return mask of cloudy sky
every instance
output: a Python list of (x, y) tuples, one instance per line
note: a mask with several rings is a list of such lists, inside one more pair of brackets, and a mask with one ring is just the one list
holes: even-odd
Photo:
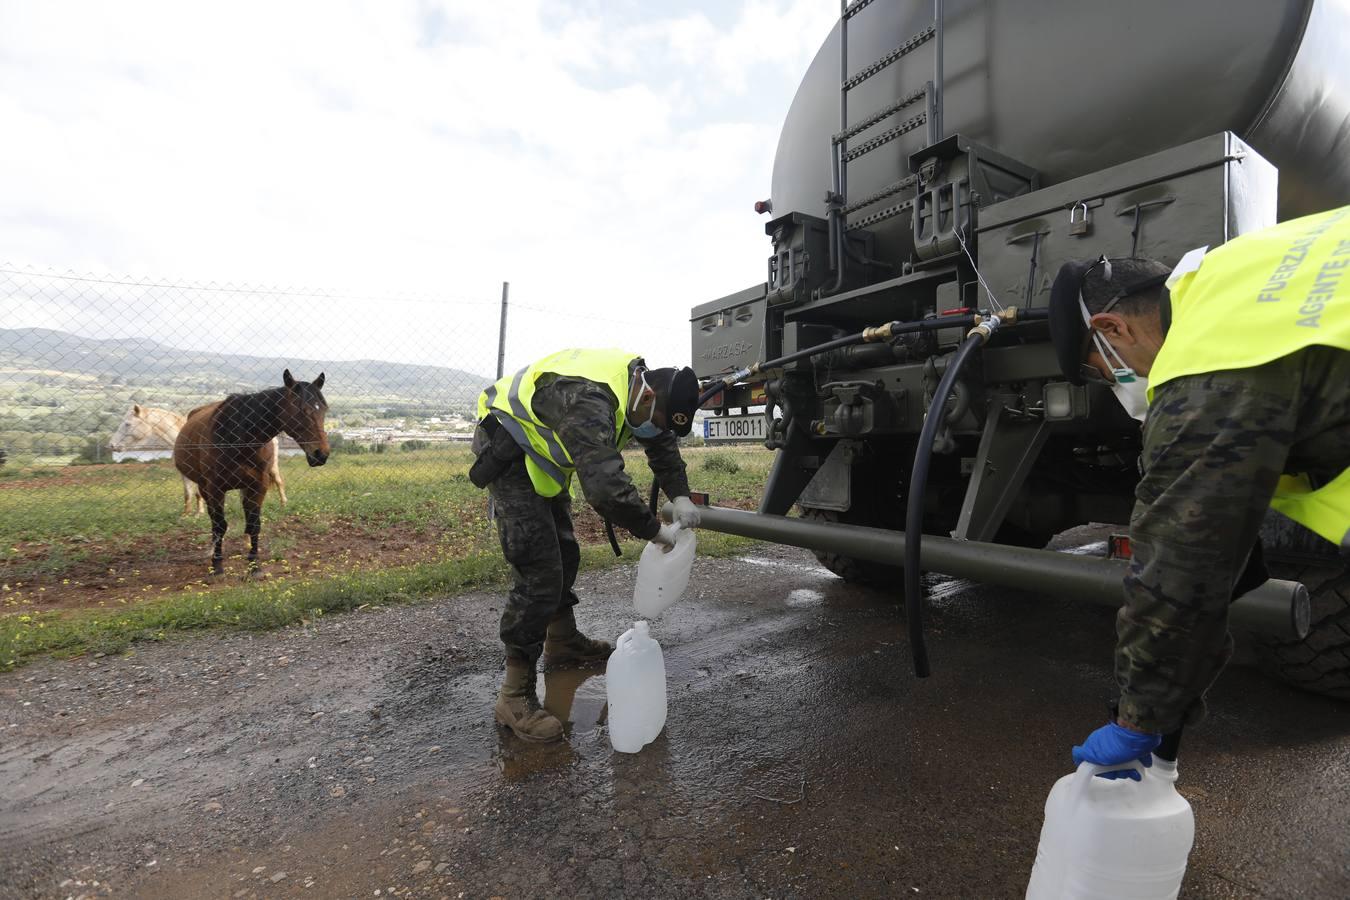
[(0, 268), (112, 275), (114, 280), (319, 288), (337, 297), (196, 291), (0, 276), (6, 325), (46, 325), (93, 335), (150, 336), (181, 345), (325, 358), (378, 357), (490, 370), (495, 363), (496, 305), (503, 279), (512, 283), (508, 365), (565, 345), (623, 343), (657, 361), (688, 360), (688, 308), (762, 280), (768, 244), (751, 203), (767, 195), (777, 132), (799, 79), (838, 11), (828, 0), (751, 0), (747, 2), (360, 0), (210, 4), (172, 2), (0, 2), (0, 196)]

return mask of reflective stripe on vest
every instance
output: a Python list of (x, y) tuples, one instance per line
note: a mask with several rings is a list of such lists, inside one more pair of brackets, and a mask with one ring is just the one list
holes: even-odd
[(619, 403), (615, 413), (615, 429), (620, 450), (629, 436), (625, 426), (630, 383), (629, 364), (639, 358), (638, 354), (616, 349), (600, 350), (567, 350), (556, 353), (501, 379), (481, 394), (478, 403), (479, 419), (493, 414), (526, 454), (526, 468), (536, 492), (545, 497), (553, 497), (567, 488), (575, 468), (571, 457), (553, 429), (538, 420), (531, 406), (537, 380), (545, 374), (582, 378), (607, 386)]
[[(517, 419), (509, 416), (496, 416), (499, 422), (522, 448), (532, 462), (554, 481), (561, 485), (566, 481), (567, 476), (563, 469), (569, 467), (567, 463), (557, 464), (537, 450), (529, 439), (521, 423)], [(494, 385), (485, 392), (487, 406), (492, 406), (497, 394), (497, 387)], [(522, 369), (516, 376), (518, 380), (526, 370)]]
[[(1350, 351), (1350, 205), (1238, 237), (1205, 254), (1199, 268), (1183, 276), (1171, 290), (1172, 323), (1148, 376), (1150, 402), (1157, 387), (1178, 377), (1259, 366), (1311, 346), (1323, 345)], [(1305, 476), (1283, 477), (1270, 505), (1336, 545), (1350, 545), (1350, 472), (1349, 468), (1323, 487), (1313, 491)]]

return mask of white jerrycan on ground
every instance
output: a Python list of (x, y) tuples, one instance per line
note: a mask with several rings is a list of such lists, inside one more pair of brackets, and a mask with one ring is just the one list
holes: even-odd
[(609, 736), (614, 750), (625, 753), (636, 753), (658, 736), (664, 727), (667, 715), (666, 679), (663, 655), (659, 643), (650, 636), (647, 621), (637, 621), (633, 627), (620, 636), (607, 664), (606, 679)]
[(1142, 773), (1142, 780), (1097, 778), (1095, 774), (1121, 768), (1082, 763), (1077, 771), (1056, 781), (1046, 801), (1044, 822), (1026, 900), (1169, 900), (1178, 896), (1194, 836), (1194, 815), (1188, 802), (1176, 791), (1177, 763), (1156, 758), (1150, 768), (1136, 761), (1132, 766)]
[(649, 619), (655, 618), (681, 598), (688, 585), (696, 549), (696, 540), (693, 531), (678, 528), (675, 545), (669, 552), (654, 542), (649, 542), (641, 554), (634, 589), (634, 605), (639, 615)]

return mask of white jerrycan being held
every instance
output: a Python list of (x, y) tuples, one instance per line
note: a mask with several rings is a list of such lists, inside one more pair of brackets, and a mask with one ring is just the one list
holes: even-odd
[(620, 636), (608, 661), (606, 671), (606, 686), (608, 706), (608, 729), (613, 750), (625, 753), (636, 753), (658, 736), (664, 727), (667, 715), (666, 679), (663, 655), (659, 643), (650, 636), (647, 621), (636, 621), (633, 627)]
[(1177, 763), (1155, 757), (1153, 765), (1147, 768), (1137, 761), (1132, 766), (1142, 773), (1142, 780), (1095, 778), (1098, 773), (1123, 768), (1082, 763), (1076, 772), (1058, 779), (1046, 801), (1044, 822), (1026, 900), (1170, 900), (1178, 895), (1194, 837), (1194, 815), (1188, 802), (1176, 791)]
[(641, 554), (634, 589), (634, 605), (639, 615), (649, 619), (654, 618), (680, 599), (688, 585), (696, 549), (695, 533), (678, 527), (675, 546), (668, 551), (654, 542), (649, 542)]

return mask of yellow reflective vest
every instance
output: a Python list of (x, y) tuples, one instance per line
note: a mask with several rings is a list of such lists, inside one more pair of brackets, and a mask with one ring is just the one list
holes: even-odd
[[(1241, 236), (1205, 254), (1199, 268), (1182, 276), (1171, 290), (1171, 326), (1148, 376), (1150, 402), (1155, 388), (1177, 377), (1260, 366), (1310, 346), (1323, 345), (1350, 351), (1350, 205)], [(1270, 505), (1336, 544), (1350, 546), (1350, 472), (1349, 468), (1331, 482), (1314, 491), (1305, 476), (1284, 476)]]
[(641, 355), (620, 349), (569, 349), (553, 354), (501, 379), (481, 394), (478, 400), (478, 416), (481, 421), (491, 413), (525, 451), (526, 468), (536, 492), (543, 497), (554, 497), (569, 487), (575, 468), (571, 457), (553, 429), (539, 421), (533, 410), (532, 403), (538, 379), (545, 374), (582, 378), (607, 386), (619, 401), (615, 414), (615, 431), (620, 451), (632, 434), (626, 427), (630, 382), (629, 364)]

